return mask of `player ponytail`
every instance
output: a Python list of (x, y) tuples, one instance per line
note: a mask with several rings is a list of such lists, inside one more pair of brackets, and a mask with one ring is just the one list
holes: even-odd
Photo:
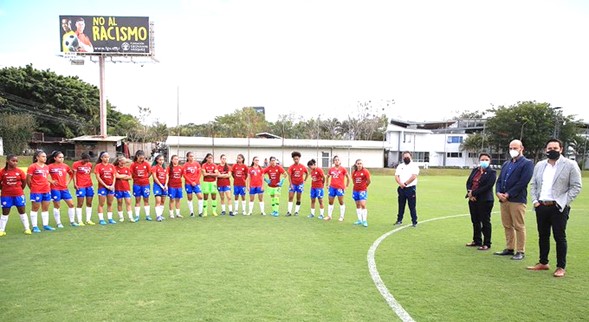
[(60, 154), (64, 155), (63, 154), (61, 151), (53, 151), (49, 157), (48, 158), (46, 164), (50, 165), (51, 164), (56, 162), (55, 157), (56, 159), (59, 155)]
[(115, 166), (119, 167), (123, 166), (121, 164), (124, 159), (125, 161), (125, 157), (123, 156), (118, 156), (115, 160), (113, 164)]
[(203, 159), (201, 163), (201, 165), (203, 165), (207, 162), (207, 158), (210, 157), (214, 156), (210, 153), (207, 153)]
[(46, 153), (42, 150), (36, 150), (34, 154), (33, 155), (32, 162), (34, 163), (38, 162), (38, 158), (40, 155)]
[[(163, 159), (163, 155), (161, 154), (159, 154), (154, 160), (151, 165), (152, 167), (158, 164), (158, 159)], [(165, 164), (163, 163), (162, 163), (162, 168), (166, 169), (165, 168)]]
[(133, 162), (137, 162), (140, 156), (141, 158), (141, 156), (145, 157), (145, 152), (142, 150), (137, 150), (134, 156), (133, 161)]
[(178, 158), (178, 156), (176, 155), (172, 155), (170, 159), (169, 168), (169, 174), (172, 174), (173, 173), (173, 169), (174, 165), (172, 161), (174, 158)]
[[(243, 164), (245, 161), (244, 155), (242, 154), (238, 154), (237, 157), (237, 161), (235, 161), (239, 164)], [(240, 161), (241, 158), (241, 163)]]

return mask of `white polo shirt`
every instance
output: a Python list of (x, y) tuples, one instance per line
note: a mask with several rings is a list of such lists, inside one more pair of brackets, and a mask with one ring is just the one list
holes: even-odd
[[(400, 181), (403, 183), (410, 179), (412, 175), (419, 175), (419, 168), (417, 164), (413, 162), (411, 162), (408, 164), (402, 163), (398, 165), (395, 171), (395, 176), (399, 176)], [(407, 187), (416, 186), (417, 182), (417, 178), (411, 182)]]

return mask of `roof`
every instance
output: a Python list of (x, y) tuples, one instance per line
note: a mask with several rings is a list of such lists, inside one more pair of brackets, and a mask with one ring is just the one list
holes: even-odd
[(273, 148), (289, 147), (296, 148), (315, 148), (319, 147), (330, 148), (371, 149), (383, 149), (384, 145), (384, 141), (337, 140), (319, 140), (297, 139), (274, 139), (252, 138), (222, 138), (202, 137), (168, 136), (166, 143), (169, 147), (184, 146), (182, 147), (203, 146), (232, 147)]
[(78, 137), (70, 139), (69, 140), (69, 141), (80, 142), (117, 142), (127, 138), (125, 137), (127, 136), (109, 136), (103, 137), (99, 135), (86, 135)]

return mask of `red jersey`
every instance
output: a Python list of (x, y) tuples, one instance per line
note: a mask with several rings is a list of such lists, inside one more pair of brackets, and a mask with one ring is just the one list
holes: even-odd
[(354, 191), (365, 191), (367, 190), (368, 182), (370, 179), (370, 174), (368, 170), (364, 168), (362, 169), (357, 171), (353, 171), (352, 175), (353, 185), (354, 183), (353, 190)]
[(323, 170), (319, 167), (317, 167), (313, 170), (311, 170), (311, 179), (312, 183), (311, 188), (323, 188), (325, 183), (325, 178)]
[[(129, 180), (117, 178), (115, 178), (115, 191), (130, 191), (130, 187)], [(115, 169), (117, 174), (130, 176), (131, 174), (130, 168), (124, 166), (120, 167), (121, 166), (116, 166)]]
[(260, 167), (250, 167), (248, 170), (248, 176), (250, 179), (250, 188), (255, 187), (262, 187), (263, 185), (263, 175), (264, 173), (262, 168)]
[[(0, 177), (1, 197), (14, 197), (23, 196), (24, 194), (23, 190), (26, 184), (26, 174), (20, 168), (8, 169), (1, 168), (0, 171)], [(25, 181), (25, 183), (22, 182)]]
[(71, 179), (73, 172), (67, 164), (61, 163), (53, 163), (48, 166), (51, 177), (56, 183), (51, 185), (52, 190), (68, 190), (67, 183), (68, 185), (67, 178), (68, 174)]
[(330, 187), (332, 187), (336, 189), (345, 189), (345, 178), (347, 174), (347, 170), (343, 167), (339, 166), (340, 167), (333, 167), (328, 170), (328, 176), (331, 176)]
[(167, 183), (167, 170), (161, 166), (156, 164), (156, 165), (151, 168), (151, 173), (153, 174), (155, 173), (157, 178), (162, 185), (166, 185)]
[(248, 176), (248, 167), (244, 164), (234, 164), (231, 171), (232, 175), (234, 179), (234, 186), (246, 187), (246, 179)]
[[(229, 186), (231, 185), (230, 178), (217, 178), (217, 186), (221, 187), (222, 186)], [(228, 166), (230, 165), (226, 165), (227, 169), (228, 170), (223, 169), (226, 167), (224, 166), (219, 164), (217, 168), (218, 172), (221, 174), (227, 174), (231, 171), (231, 167)]]
[(50, 193), (50, 185), (47, 179), (49, 175), (49, 167), (46, 165), (40, 166), (36, 163), (30, 165), (26, 174), (31, 176), (30, 193)]
[(205, 163), (202, 165), (202, 169), (203, 171), (204, 169), (203, 180), (206, 182), (215, 182), (217, 178), (215, 177), (209, 176), (205, 176), (204, 174), (214, 174), (217, 169), (217, 165), (213, 163)]
[(140, 163), (137, 162), (133, 162), (130, 167), (134, 185), (144, 186), (149, 185), (149, 179), (151, 172), (151, 167), (148, 162), (144, 161)]
[(172, 188), (182, 188), (182, 183), (183, 167), (180, 165), (174, 166), (170, 165), (167, 169), (168, 179), (168, 186)]
[(275, 165), (277, 166), (270, 166), (264, 169), (264, 174), (268, 174), (268, 176), (270, 180), (269, 187), (278, 187), (278, 185), (281, 179), (281, 174), (285, 173), (285, 171), (281, 166)]
[(305, 176), (303, 175), (308, 173), (307, 168), (301, 164), (299, 163), (300, 164), (295, 164), (291, 165), (288, 169), (288, 173), (290, 177), (291, 184), (296, 185), (300, 185), (304, 183)]
[(89, 162), (82, 163), (82, 161), (77, 161), (73, 163), (72, 168), (75, 178), (76, 183), (78, 188), (84, 188), (93, 186), (91, 176), (93, 164)]
[[(106, 164), (100, 163), (98, 164), (97, 164), (94, 171), (97, 176), (100, 177), (105, 184), (109, 186), (112, 185), (115, 179), (116, 172), (117, 172), (113, 164)], [(99, 188), (105, 188), (105, 186), (103, 186), (99, 181)]]
[(194, 184), (200, 184), (201, 174), (201, 167), (200, 163), (196, 162), (192, 161), (194, 162), (188, 162), (184, 164), (183, 169), (183, 173), (185, 180), (185, 184), (191, 185)]

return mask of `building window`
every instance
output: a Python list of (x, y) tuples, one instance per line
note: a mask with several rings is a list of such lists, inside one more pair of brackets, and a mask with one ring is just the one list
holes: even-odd
[(462, 153), (460, 152), (448, 152), (447, 155), (448, 158), (462, 158)]
[(412, 141), (412, 137), (413, 135), (409, 133), (408, 135), (408, 133), (404, 133), (404, 136), (403, 143), (411, 143)]
[(324, 168), (329, 168), (330, 166), (330, 153), (328, 152), (322, 152), (321, 167)]
[(477, 153), (469, 152), (468, 155), (469, 158), (478, 158), (479, 156)]
[(412, 152), (412, 160), (416, 162), (429, 162), (429, 152)]
[(456, 143), (460, 144), (461, 143), (463, 142), (463, 137), (461, 136), (448, 136), (447, 141), (447, 143), (451, 144)]

